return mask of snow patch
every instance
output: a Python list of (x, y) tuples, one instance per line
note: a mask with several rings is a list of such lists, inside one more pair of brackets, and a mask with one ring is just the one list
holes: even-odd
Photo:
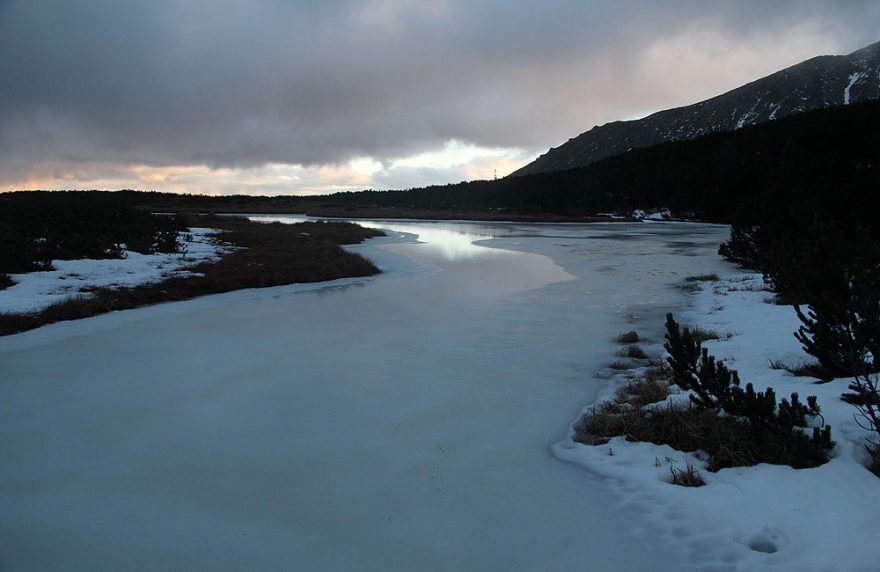
[[(688, 462), (701, 469), (706, 465), (701, 454), (682, 453), (662, 444), (631, 443), (619, 437), (602, 446), (588, 446), (567, 440), (554, 446), (554, 454), (609, 478), (644, 515), (646, 520), (672, 540), (683, 544), (695, 569), (738, 571), (773, 569), (779, 571), (876, 570), (877, 556), (873, 546), (880, 531), (875, 505), (865, 500), (880, 496), (880, 480), (864, 468), (866, 432), (855, 423), (853, 407), (839, 399), (849, 380), (841, 379), (817, 386), (814, 379), (795, 377), (785, 371), (769, 369), (769, 359), (793, 363), (810, 360), (792, 335), (800, 323), (791, 307), (772, 304), (761, 275), (737, 273), (695, 294), (690, 311), (677, 317), (683, 323), (735, 334), (730, 339), (706, 342), (709, 351), (737, 368), (744, 382), (752, 382), (759, 391), (771, 385), (781, 398), (797, 391), (802, 396), (817, 395), (826, 422), (832, 426), (836, 445), (830, 463), (814, 469), (796, 470), (786, 466), (764, 465), (724, 469), (716, 473), (701, 470), (707, 486), (694, 489), (674, 486), (669, 483), (669, 466), (682, 470)], [(612, 383), (603, 396), (611, 397), (616, 389)], [(687, 399), (680, 393), (671, 400)]]
[(88, 295), (88, 289), (130, 287), (159, 281), (172, 276), (189, 275), (187, 268), (203, 262), (215, 260), (233, 248), (222, 244), (211, 236), (221, 231), (208, 228), (191, 228), (187, 233), (179, 233), (180, 253), (159, 253), (147, 255), (128, 250), (124, 251), (124, 258), (95, 260), (89, 259), (67, 260), (53, 260), (52, 265), (55, 270), (15, 274), (10, 275), (16, 284), (0, 291), (0, 312), (19, 313), (37, 312), (66, 298), (78, 295)]
[(737, 121), (735, 129), (740, 129), (745, 126), (753, 123), (752, 119), (757, 116), (756, 109), (761, 102), (763, 98), (758, 98), (751, 108)]
[(863, 72), (854, 72), (848, 76), (849, 81), (848, 85), (844, 88), (843, 97), (843, 101), (844, 105), (848, 105), (850, 102), (850, 91), (852, 87), (858, 80), (862, 78), (866, 74)]
[(660, 209), (653, 209), (647, 210), (637, 209), (632, 212), (632, 217), (644, 220), (668, 220), (672, 218), (672, 212), (667, 208), (662, 208)]

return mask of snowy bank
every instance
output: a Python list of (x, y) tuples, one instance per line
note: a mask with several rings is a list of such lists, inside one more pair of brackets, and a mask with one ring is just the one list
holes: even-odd
[[(699, 454), (682, 453), (667, 446), (628, 442), (620, 436), (601, 446), (588, 446), (568, 440), (554, 446), (555, 454), (610, 479), (631, 505), (643, 513), (649, 527), (664, 531), (669, 540), (686, 548), (689, 564), (699, 570), (859, 571), (877, 570), (880, 565), (876, 545), (880, 525), (876, 518), (880, 481), (866, 469), (865, 432), (854, 420), (855, 408), (839, 399), (849, 381), (841, 378), (825, 384), (769, 367), (772, 359), (794, 364), (811, 360), (792, 335), (800, 323), (791, 307), (774, 305), (760, 275), (736, 273), (695, 293), (689, 312), (676, 317), (684, 323), (733, 335), (704, 343), (711, 353), (739, 372), (744, 384), (751, 381), (758, 391), (772, 386), (780, 397), (796, 392), (801, 396), (816, 395), (837, 446), (829, 463), (818, 468), (798, 470), (785, 466), (766, 465), (722, 469), (716, 473), (700, 470), (707, 486), (696, 488), (684, 488), (670, 484), (670, 466), (683, 470), (689, 462), (699, 469), (706, 467)], [(600, 400), (612, 397), (616, 387), (608, 387)], [(685, 394), (673, 395), (670, 400), (686, 400)]]
[(180, 233), (179, 243), (182, 250), (178, 253), (166, 253), (146, 254), (126, 250), (123, 258), (94, 260), (89, 259), (69, 260), (54, 260), (52, 265), (55, 270), (15, 274), (10, 275), (16, 284), (0, 291), (0, 312), (21, 313), (37, 312), (68, 297), (84, 294), (94, 288), (106, 288), (129, 287), (161, 281), (169, 277), (189, 274), (187, 268), (203, 262), (217, 260), (230, 248), (211, 236), (221, 231), (209, 228), (190, 228), (187, 233)]

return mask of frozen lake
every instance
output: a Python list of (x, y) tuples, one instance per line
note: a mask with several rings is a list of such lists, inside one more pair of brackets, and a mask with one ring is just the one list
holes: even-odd
[(238, 292), (58, 324), (0, 340), (0, 570), (85, 570), (112, 569), (265, 570), (677, 570), (681, 555), (640, 526), (639, 512), (598, 476), (552, 457), (550, 446), (566, 437), (571, 422), (605, 383), (593, 374), (613, 359), (612, 336), (632, 327), (660, 341), (663, 315), (687, 300), (676, 284), (689, 274), (724, 271), (716, 246), (728, 236), (726, 227), (681, 223), (578, 225), (374, 221), (370, 225), (391, 229), (389, 236), (354, 247), (387, 271), (376, 278)]

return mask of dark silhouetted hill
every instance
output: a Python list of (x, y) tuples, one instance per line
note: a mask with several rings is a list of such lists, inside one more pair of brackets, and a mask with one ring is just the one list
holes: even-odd
[(688, 106), (658, 112), (639, 120), (612, 122), (592, 129), (553, 149), (511, 175), (516, 176), (583, 167), (602, 159), (624, 153), (632, 149), (648, 147), (659, 143), (686, 140), (710, 133), (735, 130), (806, 111), (861, 102), (880, 98), (880, 41), (845, 56), (818, 56), (713, 98)]

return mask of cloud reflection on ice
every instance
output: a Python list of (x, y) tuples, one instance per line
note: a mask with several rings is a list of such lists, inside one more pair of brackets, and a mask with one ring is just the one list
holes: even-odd
[[(508, 255), (510, 251), (478, 245), (473, 242), (495, 238), (496, 234), (487, 225), (424, 221), (415, 222), (395, 220), (366, 220), (356, 219), (350, 221), (365, 227), (413, 235), (429, 249), (446, 260), (453, 261), (470, 259), (487, 256)], [(300, 215), (273, 215), (269, 216), (254, 216), (248, 217), (253, 221), (266, 223), (277, 222), (292, 224), (309, 220), (320, 220)]]

